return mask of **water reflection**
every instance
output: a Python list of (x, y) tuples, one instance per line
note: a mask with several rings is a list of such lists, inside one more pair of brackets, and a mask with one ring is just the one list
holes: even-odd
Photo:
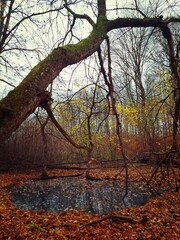
[[(107, 180), (105, 181), (88, 181), (84, 179), (80, 178), (65, 178), (61, 179), (58, 179), (34, 182), (22, 185), (17, 188), (14, 188), (11, 193), (13, 197), (13, 202), (16, 207), (21, 209), (28, 210), (37, 210), (42, 209), (56, 212), (60, 212), (66, 209), (82, 209), (87, 212), (89, 211), (93, 213), (102, 213), (114, 211), (119, 210), (125, 207), (122, 200), (124, 193), (122, 186), (117, 182)], [(136, 186), (131, 186), (129, 192), (128, 197), (125, 198), (126, 206), (141, 205), (145, 204), (151, 195), (150, 193), (147, 193), (147, 189), (141, 189)]]

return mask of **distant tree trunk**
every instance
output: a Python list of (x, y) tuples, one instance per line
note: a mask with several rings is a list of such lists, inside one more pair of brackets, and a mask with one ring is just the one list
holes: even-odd
[(45, 126), (47, 126), (43, 124), (41, 127), (41, 132), (43, 140), (43, 151), (42, 160), (43, 158), (42, 165), (42, 173), (41, 178), (43, 179), (48, 178), (47, 170), (46, 167), (48, 159), (48, 150), (47, 137), (45, 131)]
[(36, 116), (38, 120), (38, 121), (40, 124), (41, 135), (42, 137), (43, 147), (42, 152), (43, 150), (42, 157), (42, 171), (41, 178), (43, 179), (47, 179), (48, 177), (46, 166), (47, 166), (48, 156), (48, 144), (47, 137), (45, 132), (45, 128), (47, 125), (49, 118), (48, 116), (45, 121), (42, 123), (38, 115), (38, 113)]

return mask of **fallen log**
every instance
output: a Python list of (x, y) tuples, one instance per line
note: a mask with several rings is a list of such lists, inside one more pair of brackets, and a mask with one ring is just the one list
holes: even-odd
[(109, 220), (111, 224), (114, 222), (118, 223), (121, 222), (128, 222), (134, 224), (144, 224), (150, 219), (146, 216), (145, 216), (140, 220), (139, 221), (135, 220), (130, 217), (121, 215), (109, 215), (104, 217), (103, 217), (97, 220), (89, 222), (89, 223), (83, 225), (82, 227), (92, 226), (93, 225), (101, 222), (107, 220)]

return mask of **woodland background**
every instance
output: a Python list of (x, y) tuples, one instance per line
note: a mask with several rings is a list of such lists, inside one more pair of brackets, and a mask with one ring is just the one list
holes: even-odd
[[(115, 117), (112, 104), (109, 98), (109, 88), (104, 82), (104, 76), (102, 72), (102, 66), (97, 53), (75, 65), (67, 67), (48, 88), (52, 95), (51, 109), (58, 122), (74, 141), (81, 145), (94, 147), (90, 155), (100, 161), (122, 159), (122, 154), (117, 135), (117, 115), (119, 119), (121, 137), (125, 154), (132, 159), (146, 152), (159, 152), (171, 150), (175, 115), (174, 95), (176, 87), (172, 78), (171, 65), (167, 40), (163, 35), (161, 29), (156, 27), (146, 28), (121, 28), (108, 33), (110, 41), (110, 47), (104, 41), (101, 46), (101, 56), (105, 69), (112, 69), (113, 91), (117, 113)], [(42, 60), (54, 47), (74, 43), (91, 32), (91, 27), (83, 19), (87, 20), (85, 15), (80, 15), (80, 12), (87, 12), (93, 21), (96, 17), (97, 6), (95, 1), (49, 1), (33, 2), (21, 1), (1, 1), (1, 7), (1, 56), (0, 60), (1, 74), (1, 98), (17, 86), (21, 78), (25, 77), (35, 64)], [(0, 159), (3, 165), (42, 165), (44, 160), (48, 164), (58, 164), (64, 162), (82, 162), (87, 160), (87, 152), (82, 149), (78, 149), (71, 145), (63, 135), (58, 131), (41, 106), (30, 116), (8, 140), (1, 144), (1, 150)], [(179, 26), (178, 13), (179, 5), (178, 1), (147, 1), (143, 3), (139, 1), (120, 2), (116, 1), (107, 1), (107, 17), (112, 18), (120, 16), (134, 18), (151, 18), (167, 21), (169, 16), (178, 19), (169, 23), (172, 35), (175, 58), (178, 62), (180, 45), (179, 38)], [(179, 124), (176, 120), (177, 141), (179, 145), (180, 140), (179, 133)], [(108, 50), (111, 56), (111, 65), (109, 68)]]

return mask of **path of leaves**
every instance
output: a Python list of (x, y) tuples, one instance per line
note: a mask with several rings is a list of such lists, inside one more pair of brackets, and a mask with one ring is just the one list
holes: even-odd
[[(113, 223), (112, 226), (108, 220), (91, 226), (84, 227), (83, 225), (89, 222), (100, 218), (102, 216), (94, 215), (82, 211), (70, 210), (59, 213), (55, 213), (44, 211), (25, 211), (17, 209), (13, 206), (9, 192), (11, 188), (19, 184), (29, 181), (29, 179), (39, 176), (41, 172), (35, 171), (30, 172), (15, 172), (3, 174), (0, 174), (0, 239), (16, 239), (21, 240), (25, 239), (40, 240), (73, 239), (77, 240), (80, 239), (87, 240), (92, 239), (96, 240), (107, 239), (105, 240), (113, 239), (146, 240), (144, 239), (157, 240), (176, 240), (180, 239), (180, 206), (179, 193), (174, 191), (166, 193), (163, 197), (152, 199), (144, 206), (127, 208), (111, 214), (125, 215), (129, 216), (135, 220), (140, 220), (144, 216), (148, 216), (149, 218), (148, 222), (143, 225), (142, 224), (120, 223)], [(110, 178), (117, 174), (116, 170), (107, 170), (102, 172), (101, 170), (95, 170), (91, 173), (99, 177)], [(54, 175), (70, 175), (78, 172), (75, 171), (54, 170), (48, 173)], [(131, 181), (140, 180), (140, 176), (130, 169), (130, 177)], [(150, 173), (153, 170), (146, 166), (141, 168), (142, 172)]]

